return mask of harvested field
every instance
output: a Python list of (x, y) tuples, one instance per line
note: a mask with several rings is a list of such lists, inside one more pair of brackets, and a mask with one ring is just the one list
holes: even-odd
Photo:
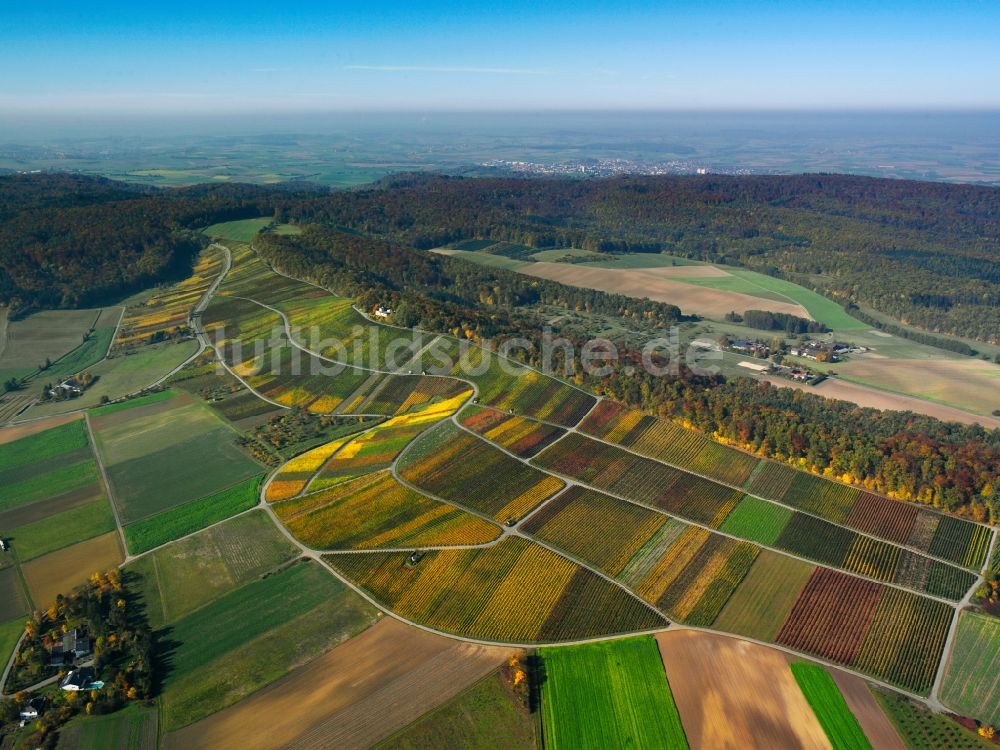
[(118, 566), (124, 559), (117, 532), (112, 532), (45, 555), (22, 565), (22, 570), (32, 598), (40, 606), (53, 600), (58, 593), (68, 593), (76, 586), (85, 582), (93, 572), (105, 571)]
[(943, 404), (975, 414), (988, 415), (998, 406), (997, 395), (1000, 390), (1000, 366), (973, 357), (928, 359), (877, 358), (858, 355), (836, 369), (843, 377), (862, 384)]
[(673, 280), (654, 269), (630, 269), (592, 268), (576, 264), (537, 262), (517, 270), (521, 273), (574, 286), (627, 295), (676, 305), (686, 314), (692, 313), (715, 319), (723, 319), (726, 314), (732, 311), (742, 312), (749, 309), (762, 309), (790, 314), (805, 318), (812, 318), (803, 306), (790, 302), (781, 302), (741, 293), (706, 288)]
[(792, 675), (784, 654), (769, 648), (729, 637), (701, 632), (679, 630), (657, 634), (656, 638), (679, 712), (692, 750), (775, 750), (779, 748), (804, 748), (830, 750), (830, 743)]
[(964, 424), (979, 424), (992, 429), (1000, 428), (1000, 418), (977, 414), (951, 406), (928, 401), (924, 399), (880, 390), (873, 387), (836, 378), (828, 378), (816, 386), (802, 384), (783, 379), (769, 378), (768, 381), (777, 386), (792, 387), (829, 398), (851, 402), (860, 406), (884, 410), (909, 411), (934, 417), (946, 421), (952, 421)]
[(366, 749), (458, 694), (497, 667), (510, 654), (511, 650), (463, 643), (410, 627), (391, 618), (383, 618), (380, 622), (247, 699), (165, 738), (167, 750), (197, 750), (230, 746), (256, 750), (276, 750), (292, 745), (303, 750), (335, 747), (339, 750)]
[(829, 672), (835, 681), (851, 712), (858, 721), (862, 729), (874, 748), (878, 750), (908, 750), (903, 742), (892, 723), (881, 709), (866, 682), (859, 677), (837, 669), (830, 669)]
[(53, 362), (80, 345), (83, 336), (97, 321), (101, 311), (97, 309), (77, 310), (50, 310), (33, 313), (22, 319), (9, 322), (6, 327), (6, 345), (0, 348), (0, 372), (5, 373), (5, 379), (15, 373), (26, 375), (36, 372), (38, 365), (44, 364), (47, 359)]

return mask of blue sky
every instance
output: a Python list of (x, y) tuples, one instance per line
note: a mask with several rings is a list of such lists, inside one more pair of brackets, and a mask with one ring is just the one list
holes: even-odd
[(0, 36), (0, 111), (11, 113), (80, 112), (192, 112), (435, 109), (685, 109), (1000, 108), (1000, 3), (995, 0), (953, 0), (949, 2), (825, 0), (606, 2), (372, 2), (135, 2), (55, 2), (4, 2)]

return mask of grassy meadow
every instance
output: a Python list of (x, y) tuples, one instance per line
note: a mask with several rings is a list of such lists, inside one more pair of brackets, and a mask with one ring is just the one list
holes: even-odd
[(273, 217), (260, 217), (219, 223), (208, 226), (202, 229), (202, 233), (212, 238), (240, 242), (249, 242), (263, 229), (273, 222)]
[(1000, 681), (996, 678), (1000, 671), (1000, 618), (968, 611), (963, 611), (960, 616), (951, 657), (947, 666), (941, 692), (942, 702), (964, 715), (968, 715), (994, 725), (1000, 724)]

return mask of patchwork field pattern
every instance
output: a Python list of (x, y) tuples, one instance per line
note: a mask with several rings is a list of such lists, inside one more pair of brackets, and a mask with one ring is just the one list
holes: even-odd
[(53, 591), (57, 582), (71, 580), (79, 584), (87, 577), (76, 570), (61, 570), (54, 563), (64, 551), (73, 559), (72, 550), (115, 531), (114, 516), (100, 478), (84, 419), (77, 419), (0, 444), (0, 533), (13, 551), (0, 554), (0, 590), (6, 605), (0, 608), (0, 622), (24, 614), (28, 606), (21, 581), (22, 575), (26, 577), (36, 604), (44, 604), (49, 600), (34, 598)]
[[(240, 483), (260, 473), (261, 467), (235, 445), (236, 433), (210, 409), (186, 394), (176, 394), (170, 399), (138, 402), (137, 406), (99, 414), (92, 421), (97, 442), (123, 523), (132, 523)], [(162, 477), (170, 477), (171, 481), (165, 483)]]
[[(713, 628), (781, 645), (858, 670), (912, 692), (929, 692), (954, 609), (933, 596), (958, 602), (973, 583), (991, 541), (989, 528), (902, 503), (746, 454), (684, 427), (603, 400), (452, 337), (413, 337), (396, 351), (387, 343), (407, 332), (370, 322), (347, 301), (304, 283), (276, 275), (244, 246), (235, 246), (235, 266), (202, 318), (232, 371), (267, 400), (316, 412), (389, 417), (366, 431), (334, 439), (290, 459), (268, 482), (265, 497), (284, 526), (336, 571), (399, 616), (448, 633), (503, 643), (546, 643), (662, 628), (670, 621)], [(198, 562), (198, 534), (137, 561), (140, 568), (168, 566), (211, 579)], [(253, 583), (233, 584), (230, 576), (215, 593), (186, 601), (181, 618), (193, 617)], [(194, 690), (163, 714), (177, 727), (199, 712)], [(328, 340), (320, 352), (338, 365), (286, 344), (285, 318), (297, 343), (309, 345), (316, 331)], [(95, 416), (98, 432), (112, 435), (132, 419), (126, 411)], [(122, 464), (143, 452), (139, 436), (108, 448)], [(446, 370), (455, 377), (426, 375), (439, 353), (464, 361)], [(142, 405), (149, 422), (181, 404), (167, 401)], [(205, 539), (232, 523), (264, 516), (253, 511), (210, 530)], [(159, 598), (166, 602), (170, 585), (159, 570)], [(196, 669), (221, 664), (224, 648)], [(182, 558), (161, 556), (174, 546), (189, 550)], [(183, 657), (178, 673), (195, 673)], [(178, 620), (163, 607), (163, 622)]]
[(510, 536), (491, 547), (472, 549), (429, 551), (415, 564), (409, 564), (409, 553), (367, 553), (328, 555), (324, 558), (328, 564), (364, 589), (377, 600), (404, 617), (447, 632), (495, 641), (520, 643), (557, 641), (614, 634), (665, 626), (664, 619), (617, 586), (611, 584), (590, 571), (530, 541)]
[(742, 486), (760, 460), (747, 454), (720, 444), (697, 432), (685, 429), (668, 421), (656, 418), (605, 399), (601, 401), (579, 426), (583, 432), (611, 443), (621, 445), (647, 457), (657, 459), (734, 486)]
[(858, 533), (837, 524), (750, 497), (744, 497), (742, 492), (602, 443), (573, 432), (533, 459), (539, 466), (622, 497), (665, 511), (682, 519), (707, 526), (825, 564), (883, 581), (896, 583), (924, 592), (959, 601), (976, 579), (971, 572)]
[(274, 509), (284, 525), (303, 543), (315, 549), (363, 549), (482, 544), (496, 539), (500, 533), (499, 527), (457, 508), (428, 498), (396, 481), (388, 471), (380, 471), (324, 490), (274, 504)]
[(941, 656), (952, 613), (952, 608), (937, 601), (822, 568), (814, 572), (777, 636), (776, 642), (868, 673), (886, 681), (917, 693), (925, 694), (929, 691)]
[(563, 487), (562, 481), (524, 464), (478, 438), (449, 423), (443, 423), (419, 438), (400, 459), (398, 470), (403, 479), (430, 494), (469, 508), (503, 522), (511, 518), (519, 518)]

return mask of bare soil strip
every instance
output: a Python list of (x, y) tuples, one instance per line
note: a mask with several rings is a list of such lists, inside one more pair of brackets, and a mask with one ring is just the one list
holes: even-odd
[(677, 305), (683, 313), (694, 313), (719, 320), (731, 311), (742, 312), (749, 309), (762, 309), (790, 314), (805, 318), (811, 317), (806, 309), (799, 304), (775, 301), (740, 293), (713, 289), (672, 280), (662, 273), (663, 269), (655, 269), (658, 273), (651, 273), (645, 269), (617, 269), (594, 268), (571, 264), (536, 262), (518, 270), (522, 273), (574, 286), (644, 298)]
[(656, 637), (672, 691), (692, 750), (792, 750), (830, 750), (831, 745), (790, 671), (785, 653), (753, 643), (715, 634), (688, 630), (661, 632)]
[(1000, 428), (1000, 418), (976, 415), (956, 408), (913, 397), (881, 391), (867, 386), (836, 379), (828, 379), (816, 386), (797, 384), (785, 380), (769, 379), (772, 384), (784, 387), (794, 387), (829, 398), (847, 401), (866, 407), (888, 410), (909, 411), (934, 417), (946, 421), (953, 421), (965, 424), (980, 424), (988, 428)]
[(882, 750), (908, 750), (896, 730), (875, 699), (864, 680), (854, 675), (835, 669), (828, 670), (843, 694), (848, 706), (859, 722), (865, 734), (875, 749)]
[(277, 750), (284, 747), (307, 748), (367, 749), (448, 700), (499, 666), (512, 650), (471, 644), (424, 632), (387, 617), (364, 632), (230, 708), (165, 737), (167, 750), (196, 750), (223, 747), (238, 747), (242, 750)]

